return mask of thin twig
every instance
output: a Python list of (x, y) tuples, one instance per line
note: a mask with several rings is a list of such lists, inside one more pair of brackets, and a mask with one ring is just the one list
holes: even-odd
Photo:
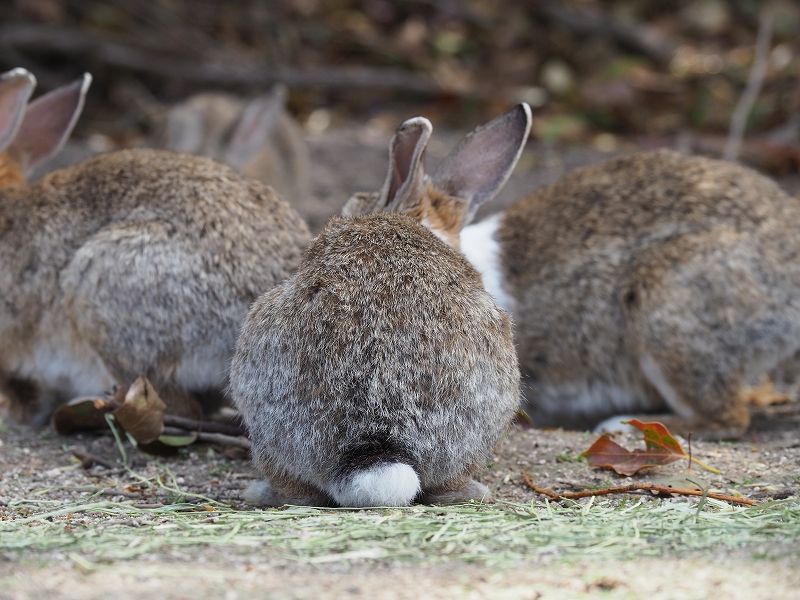
[(733, 496), (683, 488), (675, 488), (663, 485), (647, 484), (632, 484), (596, 490), (584, 490), (580, 492), (559, 494), (550, 489), (536, 486), (530, 476), (523, 472), (522, 476), (527, 486), (536, 492), (555, 500), (566, 499), (573, 499), (621, 493), (629, 493), (637, 491), (646, 491), (670, 494), (701, 496), (750, 506), (762, 504), (755, 500)]
[(202, 431), (216, 433), (220, 433), (233, 436), (242, 436), (245, 432), (241, 426), (210, 421), (202, 421), (169, 414), (165, 414), (163, 418), (165, 425), (177, 427), (188, 430), (195, 431)]
[(72, 449), (72, 454), (76, 457), (81, 460), (81, 466), (85, 469), (89, 469), (95, 464), (102, 466), (108, 469), (117, 469), (121, 466), (119, 464), (95, 455), (87, 451), (78, 448)]
[(768, 61), (772, 35), (773, 16), (769, 8), (765, 8), (760, 14), (754, 61), (747, 82), (746, 87), (732, 115), (729, 135), (723, 155), (724, 159), (730, 161), (736, 161), (739, 155), (748, 118), (760, 91), (768, 68)]
[(578, 12), (564, 7), (563, 2), (551, 1), (535, 4), (534, 9), (542, 13), (566, 29), (579, 34), (590, 34), (607, 36), (612, 38), (620, 45), (639, 52), (655, 62), (662, 64), (668, 63), (671, 59), (677, 46), (666, 40), (660, 40), (644, 31), (641, 26), (630, 25), (612, 17), (600, 11), (589, 12), (585, 11)]
[(83, 57), (113, 66), (157, 75), (171, 80), (186, 80), (218, 85), (250, 85), (264, 87), (279, 82), (298, 87), (320, 86), (343, 89), (362, 88), (388, 88), (420, 93), (434, 94), (446, 91), (433, 79), (425, 75), (391, 68), (327, 66), (315, 69), (301, 69), (286, 67), (251, 66), (239, 64), (213, 64), (154, 54), (129, 45), (106, 41), (91, 33), (70, 29), (28, 25), (0, 26), (0, 47), (34, 50), (39, 53), (43, 50), (51, 50), (70, 57)]
[(230, 436), (218, 433), (214, 433), (198, 432), (198, 441), (214, 443), (224, 445), (235, 446), (250, 450), (252, 445), (249, 439), (242, 437), (238, 437)]
[(237, 446), (249, 450), (252, 444), (248, 439), (242, 436), (233, 436), (224, 434), (190, 430), (185, 430), (181, 428), (171, 427), (165, 427), (163, 434), (168, 435), (184, 436), (189, 435), (197, 435), (196, 440), (198, 441), (230, 446)]

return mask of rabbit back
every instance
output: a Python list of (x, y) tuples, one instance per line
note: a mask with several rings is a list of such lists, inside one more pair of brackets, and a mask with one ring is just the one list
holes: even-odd
[(521, 371), (527, 375), (533, 412), (546, 422), (548, 413), (593, 419), (615, 413), (669, 408), (681, 415), (740, 424), (747, 420), (743, 406), (735, 398), (742, 379), (755, 370), (766, 369), (793, 353), (799, 345), (800, 313), (795, 295), (800, 285), (800, 272), (794, 259), (800, 247), (791, 224), (800, 224), (798, 206), (771, 181), (749, 170), (727, 163), (661, 151), (630, 156), (568, 175), (558, 183), (521, 200), (507, 210), (498, 231), (507, 290), (514, 300)]
[[(240, 176), (231, 169), (209, 160), (155, 150), (133, 150), (99, 156), (82, 164), (52, 173), (26, 190), (6, 191), (3, 200), (9, 226), (0, 236), (0, 262), (7, 266), (1, 276), (10, 309), (0, 314), (0, 330), (19, 342), (4, 362), (20, 373), (53, 372), (43, 383), (66, 394), (102, 392), (106, 388), (86, 390), (87, 380), (80, 380), (75, 360), (89, 368), (100, 360), (115, 381), (125, 385), (143, 373), (152, 377), (154, 382), (184, 390), (211, 387), (223, 388), (239, 325), (257, 294), (286, 278), (299, 263), (310, 235), (303, 221), (265, 185)], [(100, 385), (106, 374), (94, 369), (95, 385)]]
[(423, 491), (458, 489), (483, 462), (518, 405), (518, 373), (508, 317), (481, 287), (480, 277), (460, 255), (406, 215), (386, 213), (350, 219), (333, 219), (309, 248), (306, 260), (293, 278), (259, 298), (243, 326), (231, 372), (232, 396), (243, 414), (253, 440), (255, 463), (284, 496), (298, 495), (291, 481), (330, 493), (341, 473), (367, 457), (381, 456), (388, 461), (410, 465), (418, 475)]

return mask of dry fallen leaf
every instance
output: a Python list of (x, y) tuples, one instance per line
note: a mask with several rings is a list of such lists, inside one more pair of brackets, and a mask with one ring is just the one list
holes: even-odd
[(164, 428), (163, 418), (166, 406), (148, 380), (140, 376), (130, 387), (125, 395), (123, 405), (112, 413), (122, 427), (136, 439), (139, 444), (148, 444), (156, 440), (163, 434)]
[(92, 397), (79, 397), (58, 408), (53, 414), (52, 419), (53, 426), (57, 433), (63, 435), (99, 429), (106, 429), (108, 426), (104, 416), (105, 411), (96, 409), (97, 398)]
[[(582, 454), (590, 466), (613, 469), (620, 475), (630, 476), (642, 469), (668, 464), (690, 457), (684, 451), (679, 442), (672, 436), (664, 425), (658, 422), (651, 422), (645, 423), (634, 419), (626, 423), (644, 432), (646, 448), (630, 451), (611, 440), (608, 434), (603, 435), (588, 449)], [(693, 458), (691, 460), (706, 469), (718, 473), (718, 471)]]
[(790, 403), (792, 400), (790, 396), (784, 393), (778, 392), (774, 389), (774, 385), (770, 378), (766, 378), (761, 385), (755, 388), (744, 388), (740, 393), (747, 403), (759, 407), (764, 407), (773, 405)]

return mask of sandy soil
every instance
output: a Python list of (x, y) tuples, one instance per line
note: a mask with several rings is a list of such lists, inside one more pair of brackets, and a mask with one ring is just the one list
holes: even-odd
[(0, 600), (28, 600), (59, 597), (68, 600), (105, 600), (110, 596), (117, 598), (213, 599), (228, 600), (263, 599), (307, 600), (341, 598), (396, 599), (465, 599), (573, 600), (579, 598), (670, 600), (696, 600), (712, 598), (759, 600), (792, 600), (800, 597), (800, 570), (797, 563), (789, 560), (752, 561), (745, 557), (722, 557), (637, 560), (625, 563), (605, 563), (551, 564), (521, 563), (512, 569), (500, 570), (455, 564), (441, 565), (276, 566), (254, 555), (242, 561), (202, 555), (190, 561), (178, 558), (119, 563), (87, 573), (62, 562), (49, 567), (44, 578), (41, 564), (0, 564)]

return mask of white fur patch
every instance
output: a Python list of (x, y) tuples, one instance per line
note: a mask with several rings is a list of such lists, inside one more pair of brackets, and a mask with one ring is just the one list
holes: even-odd
[(691, 418), (694, 414), (692, 407), (686, 404), (678, 395), (674, 389), (666, 380), (660, 367), (650, 355), (643, 355), (639, 362), (642, 372), (649, 382), (656, 388), (667, 404), (675, 413), (686, 418)]
[(220, 389), (225, 386), (225, 382), (229, 367), (229, 357), (217, 357), (191, 355), (183, 357), (175, 372), (175, 382), (184, 389), (191, 390)]
[(253, 506), (274, 506), (274, 493), (268, 482), (264, 481), (254, 481), (246, 488), (243, 494), (243, 498), (245, 502)]
[(357, 472), (331, 484), (327, 491), (339, 505), (345, 507), (408, 506), (420, 492), (420, 481), (414, 469), (409, 465), (402, 463), (377, 463), (371, 467)]
[(623, 422), (628, 421), (634, 418), (633, 416), (618, 415), (604, 420), (594, 427), (593, 432), (598, 434), (607, 433), (615, 433), (619, 432), (630, 433), (641, 432), (635, 428)]
[(115, 382), (103, 363), (94, 351), (85, 346), (80, 348), (48, 345), (41, 345), (36, 348), (33, 360), (23, 362), (19, 369), (20, 375), (42, 382), (50, 389), (57, 390), (66, 396), (100, 395), (112, 388)]
[(537, 404), (543, 407), (546, 412), (553, 414), (558, 414), (567, 411), (574, 414), (591, 415), (614, 411), (620, 414), (630, 411), (640, 411), (649, 408), (642, 400), (641, 396), (624, 387), (604, 382), (574, 381), (557, 385), (545, 385), (533, 386), (530, 393), (531, 397), (535, 397)]
[(495, 238), (495, 234), (499, 226), (502, 212), (475, 224), (466, 227), (461, 231), (460, 238), (461, 251), (473, 266), (481, 275), (485, 289), (506, 312), (513, 312), (513, 299), (503, 290), (503, 277), (499, 261), (499, 244)]

